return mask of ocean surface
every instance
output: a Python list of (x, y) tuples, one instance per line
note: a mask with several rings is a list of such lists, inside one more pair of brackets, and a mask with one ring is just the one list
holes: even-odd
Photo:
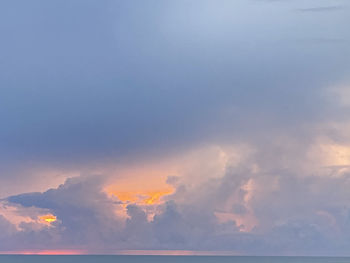
[(350, 263), (350, 258), (318, 257), (250, 257), (228, 256), (95, 256), (91, 255), (81, 256), (62, 256), (30, 255), (0, 255), (0, 263), (55, 263), (130, 263), (203, 263), (276, 263)]

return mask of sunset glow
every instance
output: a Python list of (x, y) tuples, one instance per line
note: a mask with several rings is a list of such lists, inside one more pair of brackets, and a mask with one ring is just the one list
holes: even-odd
[(171, 194), (174, 191), (170, 189), (166, 189), (168, 190), (145, 191), (125, 192), (124, 191), (120, 192), (116, 191), (117, 192), (110, 192), (110, 194), (114, 194), (117, 198), (123, 202), (128, 203), (133, 203), (146, 205), (150, 205), (159, 204), (164, 196)]
[(87, 254), (87, 251), (83, 250), (27, 250), (23, 251), (6, 251), (0, 252), (0, 256), (1, 254), (6, 255), (82, 255)]
[(48, 215), (44, 215), (39, 217), (40, 221), (50, 224), (56, 221), (57, 220), (56, 216), (55, 216), (51, 214), (46, 214)]

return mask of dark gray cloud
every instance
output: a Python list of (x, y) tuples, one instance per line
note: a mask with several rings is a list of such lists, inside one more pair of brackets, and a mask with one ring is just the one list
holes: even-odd
[[(349, 70), (348, 47), (312, 46), (300, 42), (297, 46), (293, 40), (305, 37), (347, 38), (348, 34), (340, 22), (328, 24), (328, 20), (316, 17), (306, 21), (288, 13), (288, 8), (297, 5), (290, 3), (284, 6), (262, 3), (258, 5), (245, 1), (197, 1), (190, 5), (185, 1), (154, 1), (146, 4), (139, 1), (106, 1), (102, 3), (95, 1), (78, 1), (71, 3), (56, 1), (48, 3), (37, 0), (29, 3), (24, 1), (5, 1), (1, 3), (1, 51), (0, 79), (2, 88), (0, 96), (2, 128), (0, 132), (1, 144), (1, 160), (9, 166), (28, 161), (47, 163), (56, 165), (84, 163), (88, 160), (102, 160), (106, 158), (133, 156), (146, 152), (165, 152), (176, 146), (187, 145), (223, 135), (240, 136), (257, 128), (271, 131), (271, 127), (285, 128), (290, 125), (326, 118), (328, 106), (321, 95), (323, 87), (340, 79)], [(288, 21), (279, 16), (285, 13), (290, 17)], [(319, 31), (322, 26), (327, 26), (320, 37)], [(306, 29), (294, 31), (299, 26)]]

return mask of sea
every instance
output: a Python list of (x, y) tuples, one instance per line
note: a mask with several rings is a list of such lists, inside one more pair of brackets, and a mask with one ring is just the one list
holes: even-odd
[(224, 256), (136, 256), (132, 255), (124, 256), (116, 256), (84, 255), (58, 255), (60, 256), (52, 255), (0, 255), (0, 263), (350, 263), (350, 258), (332, 257), (260, 257)]

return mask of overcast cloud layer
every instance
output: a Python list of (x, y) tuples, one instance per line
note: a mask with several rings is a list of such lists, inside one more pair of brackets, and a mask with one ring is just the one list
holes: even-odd
[[(90, 252), (111, 253), (117, 250), (140, 249), (155, 249), (232, 251), (242, 254), (306, 254), (340, 255), (349, 254), (349, 190), (350, 140), (349, 133), (350, 79), (350, 9), (346, 0), (276, 1), (252, 0), (105, 1), (83, 0), (70, 1), (8, 0), (0, 3), (0, 199), (0, 251), (54, 249), (82, 249)], [(175, 193), (163, 197), (160, 203), (149, 206), (143, 204), (121, 201), (104, 190), (119, 173), (109, 173), (100, 167), (125, 166), (177, 157), (212, 145), (220, 149), (212, 159), (201, 156), (178, 175), (164, 174)], [(37, 221), (38, 215), (48, 213), (56, 215), (58, 220), (49, 226)], [(221, 168), (211, 174), (210, 163)], [(20, 216), (25, 219), (18, 223), (11, 221)], [(124, 210), (126, 218), (114, 212)]]

